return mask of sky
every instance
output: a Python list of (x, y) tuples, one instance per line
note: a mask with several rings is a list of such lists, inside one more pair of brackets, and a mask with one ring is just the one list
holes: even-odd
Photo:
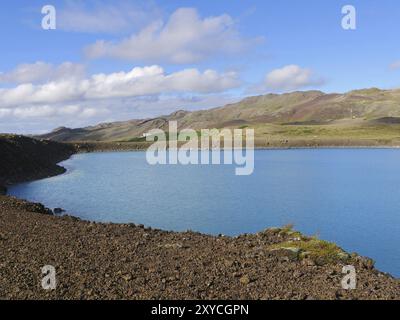
[[(398, 38), (400, 27), (400, 3), (396, 0), (302, 0), (283, 0), (279, 1), (259, 0), (163, 0), (124, 0), (48, 1), (2, 0), (0, 15), (0, 131), (25, 134), (46, 132), (60, 126), (80, 127), (99, 123), (151, 117), (168, 114), (177, 110), (195, 110), (221, 106), (249, 96), (271, 93), (282, 93), (300, 90), (317, 90), (342, 93), (356, 89), (374, 87), (388, 89), (400, 87), (400, 46)], [(46, 4), (55, 9), (55, 19), (46, 11), (41, 11)], [(341, 11), (345, 5), (351, 5), (355, 12)], [(343, 28), (343, 23), (353, 28)]]

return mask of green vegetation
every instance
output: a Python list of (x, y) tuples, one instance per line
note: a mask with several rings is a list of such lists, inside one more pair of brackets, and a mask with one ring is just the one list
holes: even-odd
[(316, 138), (325, 139), (400, 139), (400, 125), (379, 125), (361, 124), (358, 122), (346, 122), (342, 122), (323, 125), (303, 126), (297, 125), (259, 125), (255, 126), (257, 137), (268, 136), (278, 138), (284, 138), (291, 139), (295, 138), (318, 139)]
[(146, 142), (146, 138), (144, 137), (136, 137), (132, 138), (125, 140), (117, 141), (120, 142)]
[(299, 256), (300, 260), (305, 259), (310, 259), (318, 264), (323, 264), (334, 263), (338, 261), (342, 261), (346, 262), (350, 259), (350, 255), (349, 255), (335, 244), (317, 238), (316, 236), (310, 237), (303, 236), (300, 232), (294, 231), (292, 225), (288, 225), (282, 229), (278, 229), (281, 236), (290, 237), (289, 240), (269, 246), (269, 250), (284, 249), (299, 251)]

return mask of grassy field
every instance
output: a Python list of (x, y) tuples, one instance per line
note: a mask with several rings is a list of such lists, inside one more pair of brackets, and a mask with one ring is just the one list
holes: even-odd
[[(272, 124), (260, 124), (241, 126), (232, 126), (227, 128), (232, 129), (242, 129), (244, 134), (246, 129), (255, 129), (255, 146), (259, 148), (272, 148), (276, 147), (280, 148), (301, 147), (353, 147), (400, 147), (400, 124), (371, 124), (371, 122), (356, 120), (347, 120), (330, 124), (318, 125), (294, 125)], [(122, 146), (126, 146), (132, 144), (139, 144), (143, 147), (149, 146), (152, 142), (146, 142), (144, 138), (135, 138), (117, 141)], [(199, 138), (201, 135), (200, 131), (197, 131)]]
[(400, 124), (394, 124), (390, 125), (386, 124), (382, 125), (368, 123), (364, 124), (356, 121), (342, 121), (337, 123), (322, 125), (279, 125), (271, 124), (254, 126), (256, 141), (256, 145), (261, 146), (271, 144), (276, 144), (301, 145), (308, 146), (308, 143), (322, 145), (341, 145), (345, 146), (349, 145), (372, 146), (380, 145), (385, 146), (400, 146)]
[(262, 126), (256, 129), (256, 136), (259, 138), (270, 136), (283, 139), (304, 138), (313, 139), (317, 138), (340, 139), (344, 138), (349, 139), (400, 139), (400, 125), (371, 126), (373, 125), (352, 127), (344, 126), (330, 125), (300, 126), (282, 125), (284, 126)]

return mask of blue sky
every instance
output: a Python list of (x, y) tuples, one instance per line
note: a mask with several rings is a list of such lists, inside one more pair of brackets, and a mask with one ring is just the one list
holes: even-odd
[[(59, 1), (15, 0), (2, 2), (0, 37), (2, 44), (0, 64), (0, 131), (28, 133), (46, 131), (61, 125), (76, 127), (100, 122), (150, 117), (182, 109), (194, 110), (222, 105), (248, 95), (299, 90), (317, 89), (327, 92), (343, 92), (365, 87), (396, 88), (400, 86), (400, 47), (397, 40), (400, 27), (400, 4), (394, 0), (327, 1), (313, 0), (251, 1), (247, 0), (189, 1)], [(56, 8), (57, 30), (43, 30), (41, 26), (43, 5), (51, 4)], [(341, 23), (343, 6), (350, 4), (356, 8), (357, 30), (343, 30)]]

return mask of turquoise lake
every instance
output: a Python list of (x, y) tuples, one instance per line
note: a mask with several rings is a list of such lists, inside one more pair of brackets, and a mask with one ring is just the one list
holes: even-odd
[(297, 230), (309, 235), (318, 235), (321, 239), (333, 241), (346, 250), (374, 258), (378, 269), (400, 277), (400, 149), (323, 149), (313, 150), (294, 150), (259, 150), (255, 152), (255, 170), (251, 176), (235, 176), (235, 165), (162, 165), (152, 166), (146, 163), (145, 152), (97, 153), (76, 155), (61, 164), (68, 169), (66, 174), (48, 179), (17, 185), (9, 189), (11, 194), (29, 200), (42, 203), (51, 208), (61, 207), (71, 214), (87, 220), (122, 223), (132, 222), (166, 230), (183, 231), (192, 230), (210, 234), (234, 235), (257, 232), (269, 227), (293, 224)]

